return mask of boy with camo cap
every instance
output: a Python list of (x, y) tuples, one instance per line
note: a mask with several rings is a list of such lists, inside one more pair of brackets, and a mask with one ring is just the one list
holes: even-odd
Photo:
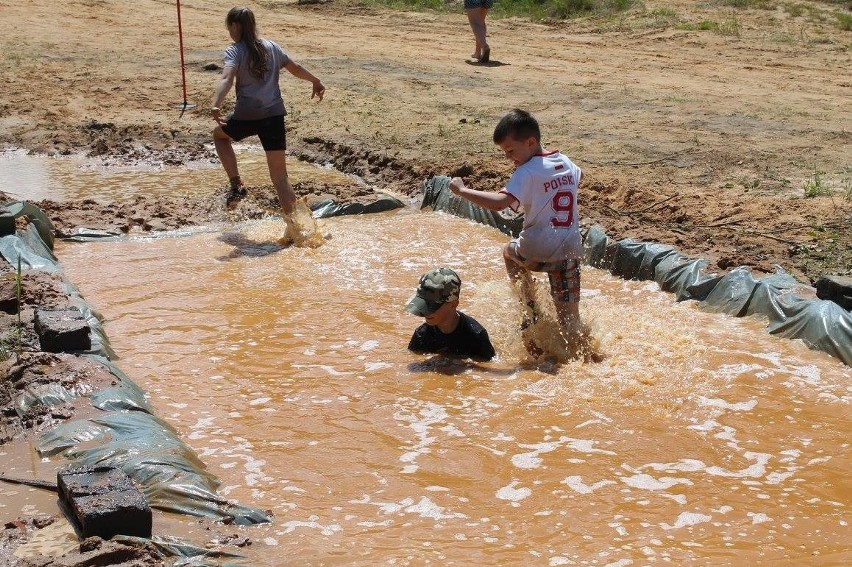
[(442, 267), (429, 271), (420, 278), (416, 294), (406, 305), (406, 311), (425, 318), (425, 322), (415, 330), (408, 346), (409, 350), (419, 353), (434, 353), (480, 360), (489, 360), (496, 355), (487, 332), (475, 319), (457, 310), (459, 299), (461, 281), (457, 273), (451, 269)]

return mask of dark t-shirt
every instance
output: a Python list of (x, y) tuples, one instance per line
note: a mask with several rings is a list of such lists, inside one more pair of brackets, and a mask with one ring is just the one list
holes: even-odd
[(411, 351), (419, 353), (436, 353), (461, 356), (485, 360), (489, 360), (495, 355), (495, 351), (490, 341), (487, 331), (476, 320), (459, 311), (460, 319), (458, 325), (452, 333), (445, 334), (436, 327), (423, 324), (415, 330), (408, 347)]

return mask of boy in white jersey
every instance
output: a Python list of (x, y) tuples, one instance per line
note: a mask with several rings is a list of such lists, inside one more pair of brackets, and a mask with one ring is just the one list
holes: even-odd
[[(547, 152), (541, 147), (539, 124), (527, 111), (514, 109), (500, 120), (494, 131), (493, 140), (517, 168), (504, 188), (498, 192), (479, 191), (466, 187), (460, 177), (453, 178), (450, 184), (451, 192), (485, 208), (498, 211), (508, 207), (524, 214), (523, 226), (518, 238), (509, 242), (502, 251), (508, 274), (514, 284), (520, 286), (521, 300), (535, 312), (531, 272), (547, 272), (551, 294), (560, 325), (568, 337), (574, 337), (581, 329), (579, 310), (580, 286), (580, 261), (583, 257), (582, 240), (578, 225), (577, 194), (582, 171), (568, 157), (556, 150)], [(532, 345), (526, 345), (532, 351)]]

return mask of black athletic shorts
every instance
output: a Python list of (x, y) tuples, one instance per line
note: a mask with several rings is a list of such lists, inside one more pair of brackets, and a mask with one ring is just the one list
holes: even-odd
[(233, 140), (238, 141), (253, 135), (258, 135), (264, 151), (286, 150), (286, 138), (284, 114), (257, 120), (238, 120), (229, 117), (226, 124), (222, 126), (222, 130)]

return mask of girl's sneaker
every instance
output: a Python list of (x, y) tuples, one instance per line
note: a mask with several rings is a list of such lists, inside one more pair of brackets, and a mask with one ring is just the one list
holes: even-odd
[(236, 187), (232, 187), (226, 196), (226, 208), (230, 210), (236, 207), (242, 199), (246, 196), (247, 192), (243, 184)]

